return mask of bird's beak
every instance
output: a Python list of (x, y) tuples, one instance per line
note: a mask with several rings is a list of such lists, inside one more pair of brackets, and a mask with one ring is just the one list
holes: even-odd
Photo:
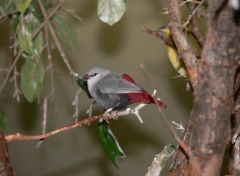
[(87, 80), (91, 77), (89, 76), (91, 75), (87, 74), (85, 75), (84, 75), (83, 79)]
[(170, 31), (168, 26), (165, 26), (158, 28), (157, 31), (162, 32), (167, 35), (170, 35)]

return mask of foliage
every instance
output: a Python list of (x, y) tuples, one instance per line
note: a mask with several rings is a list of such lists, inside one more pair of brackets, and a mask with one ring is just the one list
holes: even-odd
[(110, 25), (110, 26), (114, 24), (119, 21), (122, 17), (123, 15), (126, 10), (126, 0), (98, 0), (98, 7), (97, 9), (99, 18), (104, 22)]
[(125, 154), (122, 149), (118, 142), (118, 141), (113, 133), (110, 128), (106, 120), (100, 119), (99, 124), (99, 133), (103, 147), (105, 151), (113, 163), (117, 168), (119, 167), (118, 164), (118, 158), (124, 158), (125, 156)]

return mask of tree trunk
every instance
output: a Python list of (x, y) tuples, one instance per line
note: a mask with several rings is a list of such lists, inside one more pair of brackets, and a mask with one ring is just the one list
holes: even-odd
[(216, 176), (220, 175), (223, 159), (227, 145), (230, 144), (231, 132), (231, 117), (234, 111), (234, 84), (236, 72), (239, 66), (240, 50), (240, 29), (234, 18), (234, 11), (228, 5), (227, 0), (218, 0), (220, 1), (210, 0), (208, 6), (208, 30), (205, 45), (202, 52), (202, 64), (200, 65), (199, 78), (199, 83), (197, 88), (194, 93), (194, 103), (193, 107), (183, 140), (190, 149), (190, 153), (187, 157), (179, 150), (177, 154), (168, 175), (181, 175)]
[(235, 112), (231, 119), (232, 121), (232, 136), (238, 135), (235, 141), (232, 141), (232, 145), (230, 149), (230, 159), (229, 168), (231, 176), (239, 176), (240, 174), (240, 137), (239, 139), (240, 125), (240, 89), (239, 84), (240, 86), (240, 70), (239, 68), (236, 74), (235, 85), (235, 94), (234, 99), (235, 97)]
[(5, 137), (2, 131), (0, 131), (0, 175), (3, 176), (13, 176), (14, 174), (13, 170), (10, 164), (8, 156), (7, 145), (5, 138)]

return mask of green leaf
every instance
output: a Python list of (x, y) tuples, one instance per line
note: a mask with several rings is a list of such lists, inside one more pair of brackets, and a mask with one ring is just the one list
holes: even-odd
[(26, 12), (25, 11), (29, 6), (31, 2), (31, 0), (16, 0), (15, 3), (16, 1), (16, 6), (18, 10), (22, 13)]
[(43, 36), (43, 32), (40, 32), (35, 38), (33, 41), (33, 52), (32, 54), (35, 59), (38, 60), (38, 59), (41, 55), (43, 49), (44, 41)]
[(0, 107), (0, 129), (5, 130), (7, 127), (7, 120), (5, 111)]
[(77, 50), (78, 48), (77, 36), (75, 31), (73, 29), (67, 22), (66, 24), (66, 20), (64, 20), (61, 16), (61, 15), (60, 11), (56, 13), (56, 15), (52, 18), (51, 22), (58, 36), (62, 43), (63, 43), (69, 46), (73, 49)]
[(18, 43), (21, 49), (26, 53), (30, 55), (31, 55), (32, 51), (32, 47), (33, 43), (32, 45), (31, 32), (31, 28), (30, 23), (28, 23), (24, 21), (25, 22), (19, 23), (17, 30), (17, 37)]
[(126, 10), (126, 0), (98, 0), (98, 4), (97, 9), (99, 18), (104, 22), (110, 25), (112, 25), (119, 21), (122, 17), (124, 13)]
[(13, 15), (10, 21), (12, 28), (14, 33), (17, 33), (18, 26), (19, 24), (19, 20), (20, 22), (19, 17), (21, 15), (17, 14), (19, 15), (16, 14), (14, 15)]
[(99, 124), (99, 133), (103, 147), (105, 151), (115, 166), (118, 168), (118, 158), (124, 158), (126, 156), (119, 144), (116, 138), (110, 128), (106, 121), (102, 119), (100, 119)]
[(44, 69), (43, 64), (41, 61), (41, 60), (37, 63), (34, 61), (30, 59), (26, 59), (24, 64), (21, 69), (21, 89), (23, 93), (23, 94), (28, 101), (32, 103), (32, 102), (36, 100), (36, 98), (40, 95), (42, 88), (44, 73)]
[(37, 58), (39, 58), (42, 52), (43, 46), (44, 45), (43, 32), (41, 31), (38, 33), (36, 37), (32, 40), (32, 33), (39, 27), (40, 23), (39, 21), (34, 14), (29, 12), (24, 18), (24, 21), (21, 23), (19, 23), (18, 30), (17, 29), (18, 42), (20, 47), (25, 53), (26, 54), (32, 57), (27, 57), (36, 60), (40, 60)]
[(73, 77), (77, 82), (77, 83), (81, 88), (88, 96), (90, 98), (92, 98), (92, 96), (91, 96), (89, 91), (88, 88), (87, 80), (86, 80), (77, 74), (74, 74), (72, 75)]

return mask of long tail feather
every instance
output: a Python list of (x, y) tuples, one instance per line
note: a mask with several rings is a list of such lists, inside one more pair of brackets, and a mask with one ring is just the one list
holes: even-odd
[(159, 106), (160, 108), (165, 109), (167, 108), (167, 105), (165, 103), (160, 100), (155, 98), (150, 95), (149, 96), (149, 97), (152, 103), (153, 103)]

